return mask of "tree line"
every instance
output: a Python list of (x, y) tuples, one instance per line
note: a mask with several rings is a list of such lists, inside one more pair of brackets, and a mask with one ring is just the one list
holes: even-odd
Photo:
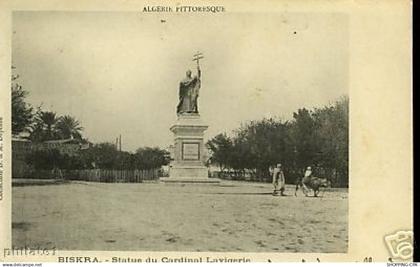
[(59, 116), (56, 112), (42, 110), (42, 107), (35, 108), (25, 101), (28, 93), (17, 81), (20, 75), (12, 75), (12, 83), (11, 87), (12, 97), (12, 134), (16, 136), (23, 133), (29, 134), (28, 139), (34, 144), (38, 144), (53, 140), (74, 139), (76, 144), (89, 144), (88, 148), (84, 149), (77, 149), (71, 153), (66, 153), (57, 148), (48, 148), (48, 146), (36, 146), (27, 153), (25, 161), (36, 170), (43, 170), (62, 169), (66, 170), (77, 169), (90, 169), (94, 168), (107, 169), (141, 169), (141, 170), (158, 168), (169, 163), (169, 152), (156, 147), (140, 147), (133, 153), (118, 150), (116, 144), (108, 143), (91, 144), (88, 139), (83, 137), (82, 132), (83, 128), (78, 120), (72, 116), (68, 115)]
[(86, 149), (79, 150), (71, 154), (67, 153), (63, 153), (57, 148), (50, 149), (34, 150), (27, 154), (25, 160), (35, 170), (52, 170), (56, 169), (67, 170), (96, 169), (115, 170), (146, 170), (160, 168), (164, 165), (168, 164), (170, 160), (169, 152), (156, 147), (142, 147), (137, 149), (135, 153), (131, 153), (126, 151), (119, 151), (113, 143), (98, 143)]
[(348, 109), (349, 101), (348, 97), (344, 96), (333, 104), (320, 108), (308, 109), (302, 108), (293, 113), (293, 120), (285, 121), (273, 118), (251, 121), (234, 130), (230, 135), (223, 133), (218, 134), (206, 143), (211, 153), (210, 162), (220, 167), (220, 172), (241, 180), (247, 173), (263, 181), (270, 181), (270, 169), (278, 163), (282, 163), (287, 182), (293, 182), (298, 178), (302, 176), (306, 167), (310, 166), (315, 170), (315, 174), (331, 179), (335, 186), (348, 186), (348, 148), (349, 132)]

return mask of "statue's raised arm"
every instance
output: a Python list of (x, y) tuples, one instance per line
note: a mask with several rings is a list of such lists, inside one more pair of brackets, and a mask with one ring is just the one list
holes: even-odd
[(201, 85), (201, 70), (199, 64), (199, 60), (203, 58), (202, 53), (198, 53), (194, 55), (193, 61), (197, 61), (197, 75), (192, 78), (192, 73), (189, 69), (186, 73), (186, 77), (180, 82), (179, 91), (179, 102), (177, 108), (177, 113), (178, 115), (186, 113), (194, 113), (198, 114), (198, 102), (199, 92)]

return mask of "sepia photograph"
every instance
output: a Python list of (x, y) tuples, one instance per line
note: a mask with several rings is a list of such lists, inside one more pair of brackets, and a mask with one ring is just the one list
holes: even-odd
[(201, 1), (85, 0), (64, 1), (0, 0), (0, 240), (1, 262), (40, 265), (47, 262), (64, 263), (278, 263), (378, 262), (389, 265), (416, 261), (413, 223), (412, 4), (409, 0), (381, 1), (299, 1), (281, 0)]
[(349, 17), (343, 13), (225, 13), (179, 14), (166, 9), (149, 7), (139, 12), (13, 11), (12, 16), (11, 104), (12, 110), (12, 247), (47, 248), (61, 250), (233, 252), (348, 253), (349, 137)]

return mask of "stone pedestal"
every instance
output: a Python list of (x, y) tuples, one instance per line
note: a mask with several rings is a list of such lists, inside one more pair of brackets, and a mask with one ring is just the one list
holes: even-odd
[(208, 178), (208, 171), (204, 164), (207, 159), (204, 144), (204, 132), (209, 127), (201, 121), (199, 114), (183, 114), (178, 116), (176, 123), (170, 128), (174, 135), (174, 151), (173, 155), (174, 159), (169, 172), (169, 178), (162, 178), (161, 180), (168, 183), (174, 182), (189, 183), (216, 183), (220, 181), (219, 179)]

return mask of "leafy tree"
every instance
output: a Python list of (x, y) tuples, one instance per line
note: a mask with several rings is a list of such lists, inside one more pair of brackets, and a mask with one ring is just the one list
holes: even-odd
[(246, 161), (251, 169), (256, 169), (258, 177), (265, 178), (265, 179), (269, 178), (269, 168), (277, 163), (281, 162), (284, 163), (286, 159), (285, 154), (287, 150), (288, 132), (288, 122), (284, 123), (273, 119), (264, 119), (260, 121), (251, 121), (244, 130), (245, 140), (249, 143), (250, 151), (250, 155), (246, 157)]
[(131, 153), (124, 151), (119, 151), (117, 155), (116, 168), (117, 169), (126, 170), (131, 169), (136, 169), (135, 162), (135, 155)]
[[(33, 115), (33, 109), (30, 105), (25, 102), (25, 99), (28, 94), (28, 92), (23, 89), (20, 85), (16, 83), (12, 83), (12, 114), (12, 134), (16, 135), (27, 130), (32, 123)], [(12, 76), (12, 80), (14, 79)]]
[(80, 157), (76, 155), (70, 155), (63, 153), (61, 153), (59, 149), (39, 149), (32, 151), (26, 155), (25, 161), (35, 170), (51, 170), (55, 169), (68, 170), (83, 169), (83, 163)]
[(229, 168), (232, 163), (232, 159), (233, 145), (232, 141), (224, 132), (223, 134), (219, 134), (214, 137), (208, 141), (206, 145), (211, 153), (210, 161), (214, 164), (217, 164), (222, 172)]
[(106, 143), (101, 143), (97, 144), (90, 148), (82, 151), (81, 154), (85, 167), (90, 168), (112, 169), (116, 169), (118, 164), (117, 162), (118, 158), (118, 154), (119, 152), (114, 144), (104, 142)]
[(220, 134), (210, 140), (207, 145), (212, 154), (212, 162), (217, 163), (220, 167), (222, 171), (229, 168), (233, 168), (238, 175), (242, 175), (246, 172), (250, 173), (264, 180), (269, 179), (269, 167), (279, 162), (285, 162), (287, 158), (285, 153), (289, 150), (288, 146), (289, 140), (288, 134), (289, 124), (286, 122), (277, 121), (273, 119), (264, 119), (260, 121), (252, 121), (240, 127), (235, 133), (232, 139), (228, 138), (225, 134)]
[(317, 139), (319, 143), (319, 155), (317, 160), (320, 167), (330, 172), (328, 176), (334, 179), (334, 183), (338, 185), (342, 185), (346, 186), (348, 182), (348, 144), (349, 140), (348, 103), (348, 97), (343, 97), (332, 106), (316, 109), (314, 113), (314, 119), (316, 124), (316, 128)]
[(83, 164), (85, 168), (115, 169), (152, 169), (161, 167), (168, 164), (170, 160), (168, 151), (157, 148), (146, 147), (137, 149), (136, 153), (131, 153), (124, 151), (118, 151), (115, 145), (110, 143), (99, 143), (88, 149), (82, 151), (80, 156), (82, 159)]
[(75, 170), (84, 169), (85, 164), (84, 163), (82, 159), (79, 155), (74, 155), (62, 154), (61, 159), (61, 161), (59, 167), (60, 169), (69, 170)]
[(29, 153), (26, 157), (26, 162), (30, 165), (36, 170), (51, 170), (56, 168), (60, 168), (63, 163), (63, 157), (59, 150), (57, 149), (42, 149), (38, 150), (35, 150)]
[(314, 159), (316, 158), (318, 150), (318, 143), (316, 139), (315, 127), (315, 123), (309, 110), (304, 108), (299, 110), (293, 114), (294, 121), (292, 121), (291, 134), (292, 144), (293, 142), (296, 163), (296, 167), (303, 172), (306, 167), (314, 165)]
[(159, 168), (163, 166), (163, 165), (167, 165), (170, 161), (170, 155), (168, 151), (155, 147), (151, 148), (152, 147), (143, 147), (145, 148), (141, 148), (137, 149), (135, 154), (134, 155), (134, 162), (135, 168), (140, 169), (148, 169)]

